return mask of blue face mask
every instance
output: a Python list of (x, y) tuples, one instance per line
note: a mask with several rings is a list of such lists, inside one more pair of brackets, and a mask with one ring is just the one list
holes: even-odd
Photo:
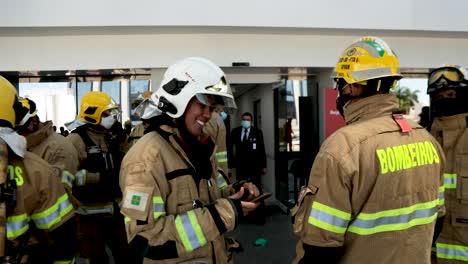
[(220, 112), (220, 115), (223, 121), (226, 120), (227, 116), (228, 116), (226, 112)]
[(251, 121), (246, 120), (242, 120), (241, 124), (243, 128), (250, 128), (251, 126)]

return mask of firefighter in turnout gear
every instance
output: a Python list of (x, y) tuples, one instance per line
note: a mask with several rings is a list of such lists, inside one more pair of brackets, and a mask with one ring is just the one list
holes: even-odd
[(302, 189), (296, 206), (292, 211), (294, 218), (293, 231), (301, 237), (296, 248), (296, 263), (430, 263), (431, 244), (437, 217), (444, 215), (443, 196), (444, 198), (443, 177), (444, 156), (439, 144), (425, 129), (395, 113), (399, 106), (395, 96), (388, 92), (402, 76), (399, 71), (399, 60), (388, 45), (379, 38), (371, 37), (364, 37), (351, 44), (342, 54), (336, 66), (333, 76), (339, 92), (337, 107), (342, 110), (347, 126), (338, 130), (324, 142), (313, 164), (307, 186)]
[[(1, 201), (6, 203), (6, 235), (7, 241), (2, 250), (1, 263), (74, 263), (74, 251), (75, 223), (72, 219), (74, 215), (72, 205), (59, 178), (53, 168), (38, 156), (26, 150), (26, 139), (18, 134), (13, 130), (20, 119), (29, 110), (22, 106), (18, 99), (15, 87), (0, 75), (0, 136), (0, 141), (5, 143), (8, 147), (0, 151), (1, 159), (8, 158), (8, 164), (6, 168), (7, 177), (6, 182), (1, 185)], [(38, 240), (34, 248), (29, 247), (28, 242), (32, 235)], [(34, 254), (37, 249), (45, 258), (36, 259)]]
[(77, 204), (70, 192), (75, 181), (75, 174), (78, 168), (78, 155), (76, 150), (69, 140), (54, 131), (52, 121), (41, 122), (37, 114), (37, 110), (35, 102), (29, 99), (19, 99), (22, 106), (28, 110), (21, 119), (16, 127), (17, 132), (26, 138), (27, 142), (27, 149), (39, 156), (51, 165), (56, 170), (58, 178), (60, 178), (66, 189), (72, 202), (76, 205)]
[(239, 200), (248, 193), (247, 201), (258, 195), (258, 189), (252, 183), (239, 183), (225, 187), (222, 191), (217, 185), (217, 169), (214, 143), (211, 138), (203, 133), (204, 126), (210, 119), (212, 110), (219, 105), (231, 108), (235, 107), (233, 95), (221, 69), (210, 61), (200, 58), (186, 58), (170, 66), (166, 71), (160, 88), (153, 93), (152, 99), (163, 113), (153, 118), (145, 134), (129, 151), (123, 160), (120, 175), (120, 184), (124, 197), (121, 210), (125, 217), (127, 236), (134, 259), (138, 263), (232, 263), (232, 258), (227, 250), (223, 234), (234, 229), (243, 215), (255, 209), (259, 204)]
[(446, 214), (441, 232), (436, 244), (437, 264), (454, 263), (468, 263), (468, 103), (468, 73), (463, 67), (451, 65), (445, 65), (431, 71), (428, 80), (428, 93), (431, 99), (432, 114), (434, 118), (430, 132), (442, 146), (446, 156), (447, 162), (444, 173), (444, 179)]
[(205, 125), (205, 133), (211, 137), (216, 146), (215, 156), (218, 168), (217, 182), (218, 186), (222, 189), (229, 185), (230, 182), (228, 176), (228, 160), (226, 142), (226, 127), (224, 123), (223, 115), (227, 114), (224, 112), (219, 113), (214, 111), (211, 118)]
[(78, 153), (79, 169), (75, 176), (75, 182), (73, 186), (73, 196), (80, 201), (76, 210), (78, 222), (78, 237), (80, 256), (89, 260), (90, 263), (105, 263), (109, 261), (105, 248), (107, 244), (111, 250), (115, 263), (128, 263), (127, 254), (127, 247), (123, 217), (119, 212), (118, 205), (121, 195), (118, 183), (118, 174), (123, 156), (117, 139), (112, 137), (111, 129), (120, 113), (119, 107), (108, 94), (102, 92), (94, 91), (86, 94), (82, 97), (78, 119), (68, 127), (76, 127), (66, 139), (70, 140)]
[(150, 116), (153, 116), (155, 112), (160, 112), (155, 105), (151, 105), (152, 101), (150, 99), (151, 94), (152, 96), (152, 91), (144, 91), (135, 101), (132, 105), (133, 111), (133, 115), (140, 117), (141, 123), (137, 124), (132, 130), (129, 136), (128, 140), (129, 148), (135, 144), (144, 134), (145, 130), (149, 125), (149, 120)]

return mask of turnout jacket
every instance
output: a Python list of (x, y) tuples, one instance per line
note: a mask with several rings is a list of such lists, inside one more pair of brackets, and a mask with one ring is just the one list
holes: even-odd
[[(74, 216), (73, 207), (65, 190), (58, 177), (56, 177), (53, 168), (39, 157), (31, 152), (26, 152), (24, 158), (19, 157), (10, 151), (9, 156), (8, 172), (9, 181), (15, 181), (17, 186), (16, 193), (16, 202), (14, 207), (7, 206), (7, 221), (6, 225), (7, 237), (11, 244), (7, 244), (7, 248), (6, 255), (13, 256), (19, 254), (18, 251), (23, 251), (22, 254), (27, 254), (22, 245), (28, 241), (28, 232), (31, 232), (36, 238), (41, 233), (41, 237), (50, 233), (54, 232), (49, 241), (44, 239), (39, 239), (37, 243), (44, 244), (53, 243), (44, 247), (50, 250), (46, 255), (58, 263), (72, 263), (73, 255), (73, 239), (65, 237), (73, 233), (67, 227), (64, 229), (60, 228)], [(43, 263), (48, 263), (47, 260), (42, 259)], [(55, 241), (54, 238), (61, 238)]]
[(452, 116), (435, 118), (431, 128), (431, 133), (437, 140), (441, 144), (447, 159), (447, 163), (444, 172), (445, 202), (447, 212), (444, 221), (442, 231), (436, 244), (438, 263), (467, 263), (468, 259), (468, 113), (465, 113)]
[(74, 130), (66, 139), (71, 141), (78, 154), (79, 166), (79, 170), (75, 177), (75, 183), (73, 186), (73, 195), (79, 200), (79, 204), (76, 213), (83, 215), (89, 215), (114, 214), (114, 203), (120, 199), (121, 195), (118, 181), (121, 159), (122, 161), (122, 154), (120, 150), (120, 146), (117, 141), (111, 139), (110, 133), (105, 130), (99, 131), (87, 125), (84, 125)]
[(53, 129), (53, 124), (51, 121), (43, 122), (43, 126), (38, 130), (26, 136), (28, 150), (36, 154), (49, 163), (52, 167), (56, 169), (58, 174), (62, 180), (62, 182), (66, 187), (71, 189), (75, 178), (74, 174), (76, 173), (79, 165), (78, 154), (73, 145), (64, 137), (56, 133)]
[[(430, 252), (436, 218), (444, 213), (443, 200), (444, 194), (442, 173), (445, 160), (442, 150), (434, 138), (424, 129), (412, 121), (403, 121), (401, 127), (391, 115), (399, 107), (394, 95), (385, 94), (364, 98), (346, 107), (344, 114), (348, 125), (338, 130), (323, 143), (311, 170), (307, 188), (301, 192), (297, 206), (292, 212), (294, 216), (294, 232), (300, 236), (297, 247), (296, 264), (304, 257), (304, 244), (317, 247), (341, 247), (344, 252), (339, 263), (430, 263)], [(408, 125), (412, 129), (408, 132), (403, 132)]]
[[(132, 247), (140, 247), (144, 258), (144, 263), (226, 263), (230, 262), (223, 234), (234, 229), (242, 212), (240, 202), (222, 197), (234, 192), (230, 185), (222, 189), (217, 186), (217, 172), (215, 156), (216, 146), (209, 157), (212, 168), (211, 175), (195, 176), (201, 169), (194, 166), (181, 144), (178, 130), (170, 125), (162, 123), (156, 126), (156, 130), (145, 134), (129, 151), (123, 159), (120, 175), (120, 184), (124, 197), (121, 212), (126, 216), (125, 220), (128, 240)], [(209, 137), (207, 144), (213, 144)]]

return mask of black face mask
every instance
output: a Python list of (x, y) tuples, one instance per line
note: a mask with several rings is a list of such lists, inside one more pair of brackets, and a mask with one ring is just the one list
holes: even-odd
[(435, 117), (448, 116), (450, 116), (466, 112), (465, 106), (464, 106), (462, 101), (456, 98), (443, 98), (432, 102), (433, 112)]
[(340, 112), (341, 116), (345, 117), (344, 116), (344, 108), (345, 104), (353, 97), (349, 94), (344, 94), (346, 95), (339, 95), (337, 99), (336, 100), (336, 107), (339, 112)]

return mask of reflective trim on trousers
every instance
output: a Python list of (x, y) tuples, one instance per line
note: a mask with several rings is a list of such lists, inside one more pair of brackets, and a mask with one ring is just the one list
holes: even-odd
[(19, 215), (11, 216), (7, 217), (6, 229), (7, 233), (7, 238), (9, 239), (20, 236), (21, 235), (25, 233), (29, 228), (29, 218), (26, 214), (23, 214)]
[(345, 212), (328, 206), (317, 202), (312, 202), (312, 209), (309, 216), (308, 223), (322, 229), (336, 233), (340, 234), (344, 234), (351, 219), (351, 214)]
[(449, 244), (440, 243), (436, 243), (437, 253), (437, 258), (444, 259), (448, 259), (464, 261), (468, 262), (468, 247), (466, 246), (455, 245)]
[(200, 225), (194, 212), (189, 210), (187, 213), (183, 213), (177, 216), (176, 215), (175, 224), (176, 228), (181, 239), (183, 245), (187, 252), (190, 252), (200, 247), (204, 246), (207, 242)]
[(33, 214), (31, 217), (35, 224), (37, 228), (42, 229), (50, 229), (52, 226), (61, 221), (62, 218), (73, 211), (73, 207), (71, 203), (68, 198), (67, 193), (58, 198), (56, 203), (52, 206), (44, 211), (40, 212), (41, 213)]
[(444, 173), (444, 185), (445, 189), (455, 189), (457, 185), (457, 174), (453, 173)]
[(153, 196), (153, 218), (156, 219), (166, 214), (164, 202), (163, 203), (162, 197), (158, 196)]
[(368, 235), (383, 232), (405, 230), (414, 226), (432, 223), (436, 219), (439, 202), (437, 198), (436, 200), (424, 203), (416, 204), (408, 207), (383, 211), (370, 214), (368, 213), (361, 213), (353, 220), (348, 228), (348, 232), (355, 233), (361, 235)]

